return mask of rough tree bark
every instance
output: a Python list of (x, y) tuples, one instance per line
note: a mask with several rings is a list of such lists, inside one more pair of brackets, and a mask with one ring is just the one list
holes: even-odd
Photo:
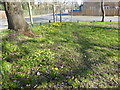
[(32, 33), (30, 25), (26, 22), (24, 18), (23, 13), (21, 2), (4, 2), (4, 5), (7, 19), (8, 23), (8, 29), (14, 30), (21, 33), (24, 33), (24, 35), (32, 37), (34, 37), (34, 34)]
[(104, 0), (101, 1), (101, 6), (102, 16), (102, 20), (100, 21), (104, 22), (105, 18), (105, 13), (104, 4)]

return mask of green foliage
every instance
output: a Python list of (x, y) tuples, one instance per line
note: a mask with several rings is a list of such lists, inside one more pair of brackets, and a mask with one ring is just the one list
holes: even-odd
[[(0, 33), (3, 37), (3, 42), (1, 42), (2, 46), (2, 62), (1, 71), (3, 79), (1, 83), (3, 84), (2, 87), (7, 89), (20, 87), (18, 88), (24, 89), (28, 88), (29, 89), (34, 88), (38, 89), (43, 88), (58, 88), (56, 87), (65, 88), (79, 88), (77, 87), (84, 88), (116, 88), (118, 84), (118, 78), (117, 74), (118, 70), (117, 66), (118, 60), (118, 29), (112, 26), (110, 27), (108, 22), (101, 23), (99, 22), (82, 22), (78, 23), (72, 22), (64, 22), (60, 23), (56, 22), (58, 23), (45, 23), (41, 25), (35, 25), (32, 29), (32, 31), (38, 36), (34, 38), (32, 38), (26, 37), (21, 34), (16, 36), (15, 38), (11, 37), (6, 37), (8, 36), (7, 34), (15, 33), (12, 31), (6, 30)], [(98, 24), (102, 25), (104, 26), (98, 26)], [(114, 21), (113, 24), (115, 24)]]
[(2, 63), (2, 69), (0, 70), (5, 70), (0, 73), (3, 73), (4, 76), (6, 72), (7, 75), (7, 73), (11, 73), (12, 65), (11, 63), (4, 61)]
[(4, 5), (2, 4), (0, 4), (0, 10), (4, 10)]

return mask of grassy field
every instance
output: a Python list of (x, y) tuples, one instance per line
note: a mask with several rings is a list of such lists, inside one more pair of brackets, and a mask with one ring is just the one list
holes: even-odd
[(51, 24), (46, 23), (41, 25), (36, 25), (32, 28), (33, 32), (38, 36), (34, 38), (31, 38), (27, 37), (20, 34), (19, 35), (12, 31), (8, 30), (4, 30), (4, 31), (0, 33), (1, 36), (2, 34), (2, 39), (3, 41), (1, 42), (2, 46), (2, 65), (1, 69), (2, 79), (1, 83), (3, 88), (17, 88), (26, 89), (26, 88), (30, 89), (35, 88), (35, 89), (40, 88), (92, 88), (117, 88), (118, 86), (118, 50), (119, 52), (118, 43), (118, 30), (117, 23), (115, 22), (78, 22), (74, 23), (76, 22), (69, 23), (71, 22), (65, 22), (67, 23), (61, 22), (63, 23), (49, 23)]

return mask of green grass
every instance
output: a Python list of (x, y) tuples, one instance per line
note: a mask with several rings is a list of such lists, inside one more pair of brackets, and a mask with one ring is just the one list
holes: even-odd
[[(51, 24), (46, 23), (41, 25), (35, 25), (32, 29), (32, 31), (38, 36), (35, 38), (31, 38), (24, 36), (21, 34), (19, 35), (12, 31), (8, 30), (6, 30), (0, 33), (3, 37), (2, 40), (2, 59), (3, 57), (1, 70), (2, 76), (2, 82), (0, 82), (1, 83), (3, 88), (22, 88), (20, 89), (31, 88), (117, 88), (118, 86), (118, 51), (118, 28), (115, 28), (115, 27), (117, 23), (111, 22), (104, 22), (106, 23), (98, 22), (81, 22), (77, 23), (73, 22), (72, 23), (68, 22), (64, 23), (64, 22), (60, 23), (49, 23)], [(108, 25), (113, 23), (113, 26)]]

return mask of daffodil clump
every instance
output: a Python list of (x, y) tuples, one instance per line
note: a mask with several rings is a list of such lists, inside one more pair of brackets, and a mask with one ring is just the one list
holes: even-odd
[(54, 22), (56, 23), (52, 23), (50, 24), (56, 27), (60, 27), (66, 24), (65, 22)]

